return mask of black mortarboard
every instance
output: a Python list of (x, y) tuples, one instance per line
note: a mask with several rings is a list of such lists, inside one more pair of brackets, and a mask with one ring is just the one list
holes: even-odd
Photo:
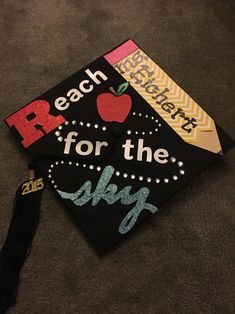
[(0, 274), (2, 278), (0, 297), (5, 309), (15, 302), (20, 269), (28, 253), (39, 219), (41, 193), (45, 182), (49, 183), (64, 204), (65, 209), (83, 231), (98, 253), (103, 253), (123, 238), (145, 218), (157, 212), (161, 205), (204, 169), (219, 158), (233, 146), (233, 141), (195, 101), (186, 93), (141, 49), (131, 39), (110, 51), (38, 97), (4, 120), (30, 156), (30, 177), (17, 192), (13, 216), (8, 235), (0, 257)]

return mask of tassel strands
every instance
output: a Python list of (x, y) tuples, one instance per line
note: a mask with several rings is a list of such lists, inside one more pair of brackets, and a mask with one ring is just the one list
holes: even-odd
[(40, 220), (40, 211), (41, 197), (43, 189), (43, 184), (42, 179), (34, 180), (34, 175), (31, 169), (29, 181), (26, 181), (22, 186), (18, 188), (14, 201), (13, 212), (8, 231), (8, 233), (0, 254), (0, 314), (6, 313), (7, 310), (16, 303), (17, 293), (21, 269), (25, 261), (30, 254), (32, 242)]

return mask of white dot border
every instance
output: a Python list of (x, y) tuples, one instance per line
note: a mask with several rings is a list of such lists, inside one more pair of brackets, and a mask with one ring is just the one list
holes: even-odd
[(146, 131), (130, 130), (130, 128), (127, 132), (128, 135), (134, 134), (137, 135), (153, 135), (154, 133), (159, 131), (159, 129), (162, 125), (159, 121), (155, 116), (147, 115), (149, 114), (144, 114), (140, 112), (132, 112), (132, 116), (139, 117), (152, 120), (152, 121), (156, 123), (156, 128), (155, 126), (154, 130)]
[[(132, 115), (137, 117), (141, 117), (147, 119), (153, 120), (156, 124), (156, 128), (155, 126), (154, 130), (146, 131), (141, 131), (128, 129), (126, 133), (128, 135), (134, 134), (135, 135), (152, 135), (157, 132), (159, 131), (159, 129), (162, 125), (162, 124), (158, 122), (160, 121), (153, 116), (147, 114), (143, 114), (140, 112), (132, 112)], [(96, 123), (94, 125), (89, 122), (80, 121), (74, 120), (70, 121), (66, 121), (65, 120), (64, 125), (67, 126), (71, 124), (74, 125), (78, 125), (82, 127), (88, 127), (88, 128), (92, 127), (96, 129), (101, 129), (102, 131), (106, 131), (107, 129), (108, 128), (104, 125), (100, 125)], [(59, 142), (63, 142), (64, 140), (65, 139), (61, 136), (61, 132), (59, 132), (63, 129), (63, 125), (60, 125), (55, 131), (54, 133), (57, 138), (57, 139)]]
[[(161, 184), (159, 183), (167, 184), (171, 182), (176, 182), (181, 177), (185, 175), (185, 171), (183, 168), (184, 163), (181, 161), (177, 161), (175, 157), (171, 157), (170, 162), (174, 164), (179, 168), (174, 175), (166, 177), (161, 178), (157, 177), (153, 177), (141, 175), (136, 175), (132, 173), (123, 172), (118, 170), (114, 171), (114, 175), (126, 179), (136, 180), (141, 182), (150, 183)], [(48, 177), (50, 181), (54, 186), (56, 189), (57, 185), (56, 184), (54, 185), (55, 181), (53, 178), (53, 174), (52, 173), (56, 166), (63, 164), (63, 165), (76, 166), (76, 167), (80, 166), (84, 168), (86, 168), (90, 170), (99, 172), (103, 169), (100, 165), (88, 164), (82, 162), (78, 162), (61, 160), (62, 161), (55, 161), (54, 163), (50, 164), (50, 166), (48, 170)]]
[(105, 125), (100, 125), (96, 123), (94, 125), (89, 122), (80, 121), (74, 120), (70, 121), (65, 121), (63, 126), (63, 124), (59, 126), (58, 127), (55, 131), (54, 133), (57, 138), (57, 139), (59, 142), (63, 142), (64, 140), (63, 136), (61, 134), (61, 130), (63, 129), (64, 125), (67, 126), (71, 124), (74, 126), (74, 125), (78, 125), (82, 127), (86, 127), (88, 128), (92, 127), (96, 129), (98, 129), (98, 128), (104, 132), (108, 129), (107, 128)]

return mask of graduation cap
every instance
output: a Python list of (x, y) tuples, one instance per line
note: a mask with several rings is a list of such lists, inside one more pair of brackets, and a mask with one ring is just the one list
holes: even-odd
[(234, 145), (233, 141), (195, 101), (183, 90), (132, 40), (128, 40), (102, 56), (32, 101), (4, 120), (30, 157), (29, 178), (17, 191), (14, 203), (14, 208), (8, 234), (0, 255), (0, 308), (2, 313), (16, 302), (17, 289), (21, 267), (29, 254), (32, 242), (40, 217), (40, 201), (45, 182), (49, 184), (63, 203), (66, 211), (83, 231), (97, 252), (103, 253), (124, 238), (147, 217), (156, 213), (162, 204), (209, 165), (218, 159)]

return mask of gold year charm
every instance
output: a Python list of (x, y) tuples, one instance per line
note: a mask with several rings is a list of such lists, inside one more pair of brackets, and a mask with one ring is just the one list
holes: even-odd
[(34, 170), (30, 170), (29, 173), (29, 180), (22, 185), (22, 195), (28, 194), (39, 190), (43, 189), (44, 185), (43, 180), (42, 178), (36, 179), (35, 180), (35, 175)]

